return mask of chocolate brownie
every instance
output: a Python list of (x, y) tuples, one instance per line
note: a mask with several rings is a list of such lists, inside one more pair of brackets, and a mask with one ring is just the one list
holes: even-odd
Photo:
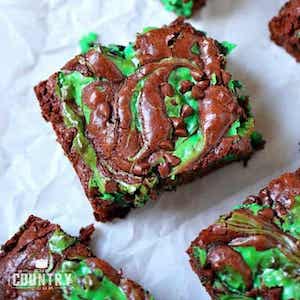
[(200, 8), (206, 4), (206, 0), (161, 0), (167, 10), (175, 12), (178, 16), (188, 17), (192, 17), (191, 16), (196, 9)]
[(276, 44), (285, 48), (288, 53), (295, 57), (298, 62), (300, 62), (300, 0), (291, 0), (286, 3), (281, 9), (278, 16), (274, 17), (269, 23), (269, 27), (271, 34), (271, 38)]
[(203, 230), (188, 250), (192, 267), (206, 288), (212, 299), (229, 300), (237, 299), (242, 300), (300, 300), (300, 169), (294, 173), (287, 173), (274, 180), (256, 196), (249, 196), (243, 204), (235, 208), (230, 214), (223, 216), (214, 224)]
[(57, 225), (31, 215), (26, 222), (14, 236), (3, 246), (0, 255), (0, 300), (27, 299), (44, 300), (48, 299), (58, 300), (63, 299), (70, 300), (83, 299), (88, 300), (97, 299), (102, 300), (106, 299), (115, 300), (155, 300), (152, 296), (133, 281), (124, 277), (122, 273), (117, 271), (106, 262), (94, 256), (88, 246), (89, 241), (94, 229), (92, 225), (81, 229), (79, 238), (68, 235)]
[(222, 165), (237, 160), (247, 160), (256, 149), (262, 145), (261, 135), (255, 131), (254, 120), (247, 97), (240, 95), (241, 82), (233, 79), (230, 73), (225, 70), (227, 55), (235, 46), (227, 42), (219, 43), (178, 18), (175, 22), (161, 28), (147, 28), (137, 36), (137, 40), (126, 47), (116, 45), (104, 46), (91, 42), (94, 38), (85, 40), (88, 46), (83, 47), (86, 53), (77, 56), (71, 60), (58, 72), (34, 88), (45, 119), (51, 122), (58, 140), (75, 169), (94, 210), (94, 214), (97, 220), (106, 221), (125, 216), (131, 208), (143, 206), (150, 198), (154, 199), (160, 190), (173, 188)]

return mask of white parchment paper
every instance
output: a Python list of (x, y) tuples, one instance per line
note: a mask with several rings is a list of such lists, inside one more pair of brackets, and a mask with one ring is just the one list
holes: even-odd
[[(298, 143), (300, 139), (300, 65), (280, 48), (270, 42), (267, 24), (270, 18), (276, 14), (285, 0), (208, 0), (208, 5), (191, 20), (195, 26), (221, 41), (228, 40), (240, 45), (229, 58), (228, 67), (234, 74), (235, 78), (242, 80), (251, 96), (258, 127), (268, 142), (264, 151), (257, 153), (246, 169), (240, 164), (231, 165), (179, 189), (175, 192), (163, 194), (157, 202), (149, 203), (145, 208), (136, 210), (129, 215), (127, 219), (117, 221), (112, 224), (98, 224), (92, 247), (95, 252), (118, 268), (122, 268), (128, 276), (138, 281), (151, 291), (157, 300), (205, 300), (209, 298), (189, 266), (185, 251), (198, 232), (213, 222), (220, 215), (242, 201), (247, 194), (254, 193), (272, 178), (284, 171), (293, 170), (300, 166), (300, 156)], [(1, 93), (0, 126), (0, 244), (8, 239), (31, 213), (60, 224), (69, 233), (76, 234), (81, 227), (94, 222), (91, 208), (82, 191), (79, 181), (56, 141), (52, 129), (42, 119), (32, 87), (58, 69), (69, 59), (78, 52), (78, 41), (82, 35), (92, 31), (100, 33), (100, 42), (122, 44), (134, 39), (135, 33), (147, 26), (159, 26), (170, 22), (175, 18), (174, 14), (164, 11), (158, 0), (0, 0), (0, 62), (1, 70), (0, 89)]]

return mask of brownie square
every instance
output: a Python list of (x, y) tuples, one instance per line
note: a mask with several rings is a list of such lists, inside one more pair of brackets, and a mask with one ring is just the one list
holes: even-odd
[(18, 233), (3, 245), (0, 257), (0, 300), (12, 300), (16, 299), (29, 300), (55, 300), (98, 299), (125, 300), (129, 299), (136, 300), (155, 300), (152, 296), (136, 283), (124, 277), (122, 273), (116, 270), (106, 262), (94, 256), (88, 245), (94, 229), (92, 225), (82, 229), (78, 238), (67, 234), (57, 225), (34, 216), (30, 216)]
[(188, 250), (191, 265), (210, 295), (212, 299), (229, 300), (235, 299), (290, 300), (300, 300), (300, 170), (293, 173), (287, 173), (270, 182), (268, 186), (261, 190), (257, 196), (249, 196), (243, 204), (237, 207), (230, 213), (221, 217), (216, 223), (203, 230), (193, 242)]
[(296, 58), (297, 62), (300, 62), (300, 0), (291, 0), (286, 3), (281, 9), (278, 15), (271, 20), (269, 24), (269, 28), (271, 33), (271, 39), (278, 45), (284, 47), (287, 52), (291, 55)]
[(35, 92), (41, 108), (43, 117), (52, 124), (58, 140), (78, 175), (86, 194), (92, 205), (96, 219), (102, 221), (109, 221), (117, 217), (124, 217), (131, 208), (142, 207), (150, 199), (155, 199), (159, 191), (172, 189), (212, 170), (236, 160), (248, 160), (252, 153), (263, 144), (261, 135), (255, 131), (255, 124), (248, 98), (240, 93), (241, 83), (233, 79), (230, 73), (226, 71), (226, 56), (235, 46), (227, 42), (220, 43), (197, 30), (180, 18), (174, 22), (161, 28), (146, 27), (142, 33), (138, 34), (135, 42), (125, 47), (117, 45), (103, 46), (97, 43), (88, 44), (84, 52), (71, 60), (59, 71), (35, 87)]
[(179, 16), (187, 17), (187, 18), (191, 17), (195, 10), (199, 9), (205, 5), (206, 4), (206, 0), (161, 0), (166, 9), (174, 12)]

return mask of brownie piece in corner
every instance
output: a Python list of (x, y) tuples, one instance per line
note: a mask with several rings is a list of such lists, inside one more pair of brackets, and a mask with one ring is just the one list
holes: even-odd
[(274, 17), (269, 23), (269, 27), (271, 34), (271, 39), (278, 45), (284, 47), (289, 54), (296, 58), (297, 62), (300, 62), (300, 0), (291, 0), (286, 3), (281, 9), (278, 16)]
[(178, 16), (189, 17), (191, 17), (194, 11), (202, 7), (206, 4), (206, 0), (161, 0), (167, 10), (175, 12)]
[(272, 181), (256, 196), (249, 196), (243, 204), (237, 207), (230, 213), (221, 217), (216, 223), (203, 230), (188, 250), (191, 266), (206, 288), (212, 299), (227, 300), (237, 299), (242, 300), (300, 300), (300, 169), (294, 173), (287, 173)]
[(134, 42), (125, 47), (117, 45), (104, 46), (87, 39), (84, 53), (73, 58), (59, 71), (35, 87), (35, 92), (41, 107), (43, 117), (52, 124), (58, 140), (76, 171), (93, 208), (96, 219), (102, 221), (109, 221), (117, 217), (124, 217), (133, 208), (144, 206), (149, 199), (155, 199), (159, 191), (174, 188), (214, 169), (236, 160), (247, 160), (263, 143), (261, 136), (255, 130), (254, 118), (250, 109), (249, 98), (240, 94), (241, 83), (233, 79), (230, 73), (226, 71), (226, 56), (235, 46), (227, 42), (220, 43), (197, 30), (180, 18), (174, 22), (161, 28), (148, 27), (139, 34)]
[(94, 256), (88, 246), (89, 241), (94, 229), (92, 225), (80, 230), (79, 238), (68, 235), (57, 225), (34, 216), (30, 216), (19, 232), (3, 245), (0, 255), (0, 300), (29, 299), (42, 300), (46, 299), (61, 300), (73, 300), (77, 299), (88, 300), (102, 299), (119, 300), (155, 300), (152, 296), (136, 283), (124, 277), (122, 273), (117, 271), (106, 262)]

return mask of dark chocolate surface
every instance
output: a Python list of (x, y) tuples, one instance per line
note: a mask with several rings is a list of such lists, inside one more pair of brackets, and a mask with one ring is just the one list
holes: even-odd
[(254, 119), (249, 108), (248, 97), (239, 96), (239, 82), (232, 79), (230, 74), (225, 70), (227, 48), (179, 19), (168, 26), (156, 29), (148, 28), (138, 35), (135, 43), (125, 47), (114, 45), (107, 47), (96, 44), (86, 53), (76, 57), (65, 65), (62, 70), (34, 88), (45, 119), (51, 122), (59, 140), (78, 174), (94, 209), (94, 213), (97, 220), (105, 221), (126, 215), (131, 207), (141, 207), (150, 199), (155, 197), (160, 189), (170, 189), (231, 161), (249, 158), (256, 147), (261, 144), (260, 136), (254, 131)]
[[(106, 262), (94, 256), (88, 246), (91, 235), (94, 230), (93, 226), (89, 226), (85, 228), (81, 229), (79, 238), (72, 237), (63, 232), (60, 226), (34, 216), (30, 216), (19, 232), (3, 245), (0, 257), (0, 300), (7, 300), (20, 299), (37, 300), (72, 300), (79, 299), (92, 300), (96, 299), (127, 300), (155, 300), (149, 293), (144, 291), (138, 284), (124, 277), (122, 273), (117, 271)], [(72, 275), (74, 280), (71, 284), (65, 285), (62, 279), (56, 284), (49, 285), (38, 281), (34, 286), (28, 285), (25, 287), (19, 285), (21, 281), (19, 276), (14, 282), (13, 278), (14, 274), (33, 274), (33, 272), (55, 276), (57, 274), (65, 272)]]
[(212, 299), (234, 299), (293, 300), (300, 300), (300, 198), (300, 170), (294, 173), (287, 173), (274, 180), (256, 196), (249, 196), (243, 204), (237, 207), (229, 214), (221, 217), (217, 222), (201, 232), (197, 239), (193, 241), (188, 251), (192, 268), (198, 275)]
[(300, 62), (300, 0), (291, 0), (286, 3), (281, 9), (278, 15), (271, 20), (269, 24), (269, 28), (271, 33), (271, 38), (276, 44), (285, 48), (287, 52), (296, 58), (297, 62)]

